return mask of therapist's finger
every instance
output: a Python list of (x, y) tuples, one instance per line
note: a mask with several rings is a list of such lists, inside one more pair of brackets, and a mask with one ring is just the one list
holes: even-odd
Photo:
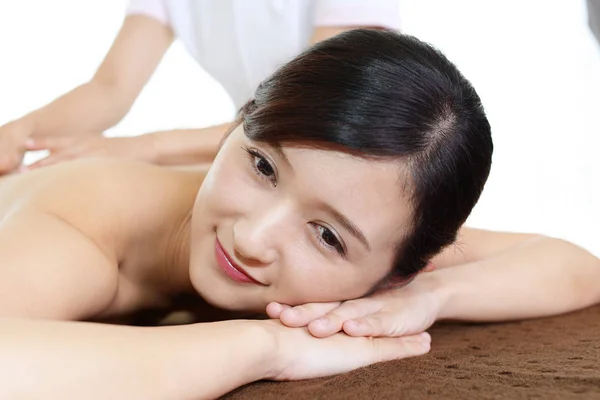
[(24, 167), (24, 171), (36, 169), (56, 164), (62, 162), (70, 160), (73, 158), (70, 154), (60, 152), (58, 153), (53, 153), (44, 158), (33, 163), (28, 166)]
[(68, 137), (54, 137), (52, 138), (32, 138), (28, 139), (25, 143), (25, 149), (28, 151), (53, 150), (68, 147), (74, 143), (74, 138)]

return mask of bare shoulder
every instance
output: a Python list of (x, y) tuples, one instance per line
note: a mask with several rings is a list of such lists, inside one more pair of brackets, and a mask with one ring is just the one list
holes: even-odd
[(67, 219), (79, 213), (89, 214), (93, 210), (95, 214), (100, 214), (105, 210), (113, 214), (121, 210), (134, 212), (144, 208), (145, 203), (151, 206), (162, 201), (177, 200), (168, 195), (176, 190), (184, 196), (196, 192), (203, 178), (200, 174), (173, 170), (134, 161), (114, 159), (89, 159), (65, 163), (0, 180), (0, 218), (17, 208), (33, 208), (61, 216)]
[(64, 319), (83, 319), (90, 318), (109, 307), (117, 293), (119, 274), (119, 250), (133, 232), (146, 232), (147, 225), (154, 223), (167, 213), (182, 209), (192, 202), (201, 180), (201, 176), (129, 161), (107, 160), (88, 160), (62, 164), (33, 172), (0, 180), (0, 290), (3, 294), (0, 304), (0, 316), (12, 315)]
[(0, 181), (0, 220), (12, 214), (43, 213), (56, 217), (82, 233), (98, 246), (112, 259), (117, 259), (123, 243), (127, 242), (130, 236), (142, 232), (151, 232), (160, 221), (166, 220), (192, 204), (202, 180), (202, 174), (169, 169), (134, 161), (113, 159), (90, 159), (64, 163)]

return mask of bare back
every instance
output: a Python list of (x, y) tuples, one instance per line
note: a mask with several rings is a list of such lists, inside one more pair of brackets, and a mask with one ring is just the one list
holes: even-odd
[(182, 220), (190, 213), (197, 191), (205, 174), (198, 172), (185, 172), (129, 161), (99, 159), (71, 162), (29, 173), (0, 179), (0, 293), (0, 316), (10, 316), (78, 320), (115, 316), (158, 305), (165, 301), (152, 284), (158, 279), (156, 272), (170, 259), (164, 244), (164, 237), (178, 220)]

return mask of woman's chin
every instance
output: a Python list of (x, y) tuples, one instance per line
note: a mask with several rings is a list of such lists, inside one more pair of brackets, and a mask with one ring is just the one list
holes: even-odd
[(213, 307), (229, 311), (240, 312), (244, 311), (255, 312), (264, 312), (267, 304), (259, 298), (259, 294), (252, 291), (247, 288), (232, 281), (227, 278), (214, 275), (209, 276), (206, 272), (202, 273), (198, 272), (195, 275), (192, 269), (190, 275), (191, 282), (194, 289), (202, 298), (206, 302)]

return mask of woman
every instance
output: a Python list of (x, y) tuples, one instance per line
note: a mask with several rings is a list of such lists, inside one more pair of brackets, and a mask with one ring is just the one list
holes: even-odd
[[(343, 328), (361, 336), (349, 320), (328, 330), (287, 328), (276, 320), (234, 320), (166, 327), (134, 327), (75, 322), (111, 320), (149, 309), (179, 309), (181, 296), (194, 296), (199, 313), (218, 312), (217, 319), (231, 318), (237, 312), (269, 310), (290, 325), (303, 325), (318, 313), (295, 319), (285, 307), (317, 302), (330, 305), (415, 279), (403, 291), (421, 310), (408, 331), (419, 333), (439, 317), (478, 315), (501, 307), (481, 301), (481, 289), (492, 299), (507, 297), (514, 307), (490, 314), (490, 319), (551, 314), (586, 306), (598, 300), (598, 260), (572, 245), (551, 243), (549, 264), (540, 269), (532, 249), (543, 241), (517, 235), (486, 233), (463, 229), (464, 259), (452, 248), (433, 260), (437, 266), (476, 260), (494, 267), (489, 277), (473, 271), (473, 279), (459, 266), (422, 275), (445, 274), (456, 287), (478, 285), (448, 298), (447, 306), (436, 308), (432, 295), (441, 292), (417, 276), (432, 258), (451, 243), (479, 197), (490, 170), (492, 150), (490, 129), (479, 99), (469, 82), (436, 50), (413, 38), (386, 31), (356, 30), (319, 43), (284, 66), (261, 84), (254, 96), (240, 111), (237, 127), (228, 135), (208, 173), (177, 171), (129, 161), (92, 160), (68, 163), (3, 180), (0, 190), (0, 261), (1, 265), (0, 336), (0, 398), (42, 395), (47, 398), (210, 398), (257, 379), (302, 379), (339, 373), (375, 362), (427, 353), (430, 343), (428, 334), (397, 337), (398, 332), (378, 332), (371, 338), (331, 333)], [(388, 293), (350, 303), (348, 307), (387, 303), (387, 324), (403, 314), (388, 315), (400, 297)], [(493, 286), (517, 269), (529, 293)], [(564, 298), (560, 305), (545, 302), (560, 293)]]
[(50, 150), (50, 155), (25, 169), (41, 167), (72, 159), (105, 155), (140, 160), (162, 165), (178, 165), (208, 163), (214, 158), (218, 144), (231, 123), (197, 129), (182, 129), (162, 131), (133, 137), (105, 138), (103, 132), (115, 125), (125, 116), (175, 38), (180, 40), (194, 60), (218, 82), (222, 85), (233, 101), (236, 111), (246, 102), (261, 81), (273, 72), (276, 67), (289, 60), (310, 45), (353, 27), (398, 28), (398, 2), (394, 0), (312, 0), (296, 1), (256, 0), (252, 2), (236, 0), (131, 0), (128, 5), (127, 16), (109, 52), (91, 80), (44, 106), (0, 128), (0, 175), (17, 170), (26, 150)]

